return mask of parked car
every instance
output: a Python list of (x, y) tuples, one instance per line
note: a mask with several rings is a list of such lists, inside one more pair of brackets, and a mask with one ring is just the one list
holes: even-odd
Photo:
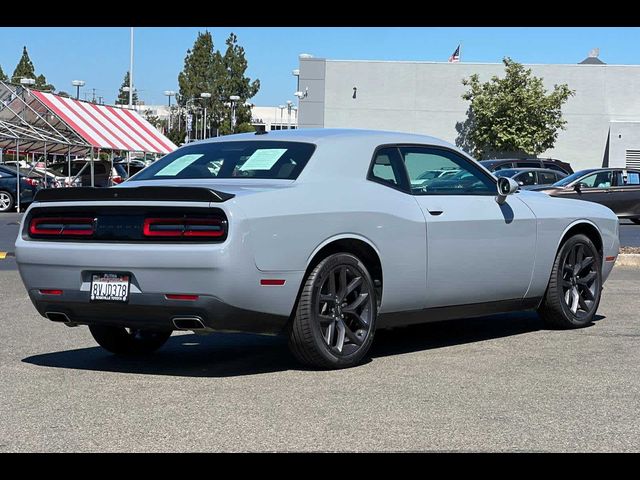
[[(70, 180), (73, 186), (91, 186), (91, 173), (90, 162), (83, 160), (75, 160), (71, 162), (71, 173), (69, 174), (69, 162), (61, 162), (50, 165), (47, 171), (55, 175), (57, 181), (66, 186), (70, 186), (69, 183)], [(111, 167), (111, 162), (106, 160), (94, 160), (94, 186), (99, 187), (106, 187), (123, 182), (127, 177), (125, 168), (124, 170), (121, 165), (114, 164), (113, 169)]]
[[(17, 174), (16, 169), (0, 165), (0, 212), (11, 212), (16, 205), (16, 200), (18, 195), (17, 190)], [(40, 186), (39, 182), (23, 174), (21, 168), (20, 177), (20, 204), (25, 205), (31, 203), (37, 190), (39, 190)]]
[[(117, 161), (118, 162), (114, 161), (114, 167), (119, 167), (123, 173), (123, 177), (126, 178), (129, 176), (132, 176), (136, 174), (140, 171), (146, 168), (147, 164), (141, 160), (132, 160), (128, 162), (125, 159)], [(129, 163), (129, 166), (127, 164)]]
[[(521, 191), (511, 178), (496, 178), (454, 146), (432, 137), (392, 132), (331, 129), (303, 129), (225, 136), (185, 145), (152, 164), (132, 179), (113, 188), (42, 189), (24, 217), (15, 250), (21, 277), (39, 314), (68, 326), (87, 325), (98, 344), (117, 355), (148, 353), (161, 347), (175, 329), (199, 332), (238, 331), (286, 335), (293, 354), (304, 364), (325, 368), (354, 366), (368, 354), (376, 329), (501, 312), (537, 309), (546, 323), (569, 329), (590, 324), (598, 308), (603, 283), (610, 274), (619, 250), (618, 219), (610, 209), (593, 203), (558, 199), (537, 192)], [(463, 172), (449, 188), (420, 178), (424, 172), (447, 167)]]
[(550, 185), (568, 176), (562, 172), (549, 169), (533, 168), (518, 168), (516, 169), (502, 169), (494, 172), (495, 177), (508, 177), (512, 178), (524, 189), (530, 189), (533, 187), (541, 185)]
[(493, 172), (503, 169), (522, 168), (544, 168), (562, 172), (568, 175), (574, 172), (569, 163), (555, 159), (547, 158), (549, 159), (528, 158), (526, 159), (492, 159), (479, 161), (481, 164), (490, 171)]
[(640, 225), (640, 170), (617, 168), (600, 168), (598, 169), (587, 169), (579, 171), (549, 186), (536, 189), (555, 197), (578, 199), (597, 203), (607, 206), (620, 218), (626, 218)]

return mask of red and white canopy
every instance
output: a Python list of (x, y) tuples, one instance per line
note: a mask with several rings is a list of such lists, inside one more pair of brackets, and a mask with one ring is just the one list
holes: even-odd
[(103, 149), (156, 153), (170, 153), (178, 147), (135, 111), (121, 108), (80, 101), (48, 93), (32, 90), (31, 93), (35, 96), (49, 109), (92, 146)]

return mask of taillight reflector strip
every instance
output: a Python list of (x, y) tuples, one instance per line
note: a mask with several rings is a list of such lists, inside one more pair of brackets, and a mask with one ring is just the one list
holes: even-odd
[(187, 217), (185, 218), (146, 218), (143, 227), (144, 236), (153, 237), (222, 237), (225, 233), (223, 221), (219, 219), (191, 218)]
[(194, 301), (199, 299), (199, 295), (183, 294), (165, 294), (165, 297), (170, 300), (181, 300)]
[(259, 283), (263, 286), (281, 286), (285, 284), (285, 279), (261, 279)]
[(44, 295), (61, 295), (63, 294), (63, 290), (53, 289), (40, 289), (39, 292)]
[(29, 231), (31, 235), (58, 236), (89, 236), (93, 235), (95, 228), (94, 218), (54, 217), (33, 218), (30, 223)]

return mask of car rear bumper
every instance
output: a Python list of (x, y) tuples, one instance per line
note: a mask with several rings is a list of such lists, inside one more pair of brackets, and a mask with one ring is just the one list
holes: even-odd
[(217, 331), (233, 331), (275, 334), (281, 332), (287, 323), (289, 317), (242, 309), (232, 306), (211, 295), (201, 295), (195, 300), (169, 300), (163, 294), (151, 293), (131, 293), (128, 302), (91, 302), (89, 291), (66, 290), (60, 295), (42, 294), (39, 289), (31, 289), (28, 293), (34, 305), (40, 314), (55, 321), (62, 321), (56, 318), (63, 316), (50, 314), (64, 314), (70, 323), (76, 324), (121, 326), (131, 328), (158, 329), (164, 330), (176, 329), (175, 319), (200, 319), (205, 329)]

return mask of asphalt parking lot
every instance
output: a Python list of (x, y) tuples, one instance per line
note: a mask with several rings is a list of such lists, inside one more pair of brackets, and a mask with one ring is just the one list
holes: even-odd
[(291, 357), (282, 338), (226, 334), (199, 336), (187, 333), (175, 334), (165, 347), (146, 360), (117, 359), (96, 346), (86, 327), (69, 328), (40, 318), (30, 303), (16, 270), (0, 270), (0, 379), (0, 452), (120, 451), (125, 452), (205, 451), (640, 451), (640, 327), (638, 319), (640, 270), (616, 267), (605, 288), (597, 322), (587, 328), (570, 331), (545, 330), (536, 314), (529, 313), (464, 320), (378, 332), (368, 363), (355, 368), (331, 372), (303, 370)]

